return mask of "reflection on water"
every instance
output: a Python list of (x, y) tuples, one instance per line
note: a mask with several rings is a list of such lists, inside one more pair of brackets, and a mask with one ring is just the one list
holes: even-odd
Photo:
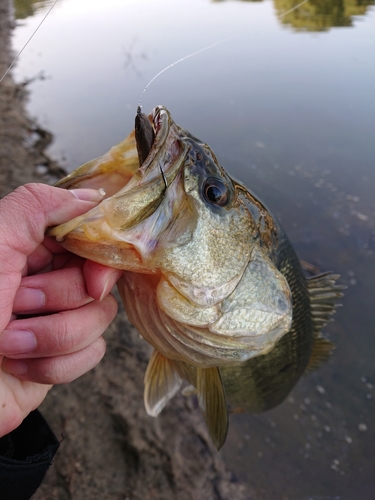
[[(368, 9), (368, 7), (375, 4), (375, 0), (306, 0), (305, 2), (298, 0), (273, 0), (278, 19), (281, 23), (297, 30), (316, 31), (324, 31), (332, 27), (348, 27), (353, 25), (353, 17), (365, 15)], [(22, 19), (32, 15), (43, 7), (52, 3), (52, 0), (13, 0), (15, 11), (15, 18)], [(257, 3), (262, 2), (265, 0), (240, 0), (238, 1)], [(228, 0), (210, 0), (214, 3), (220, 3), (225, 2)]]
[(49, 3), (48, 0), (13, 0), (14, 10), (14, 14), (16, 19), (24, 19), (32, 15), (36, 12), (44, 7), (45, 5)]
[[(291, 12), (282, 17), (281, 22), (298, 30), (319, 31), (324, 31), (332, 27), (344, 27), (353, 26), (353, 16), (365, 15), (369, 6), (375, 4), (374, 0), (310, 0)], [(275, 7), (279, 15), (292, 9), (301, 2), (298, 0), (274, 0)]]
[[(273, 0), (277, 15), (281, 23), (296, 30), (317, 31), (325, 31), (332, 27), (348, 27), (353, 25), (353, 16), (365, 15), (369, 6), (374, 5), (375, 0), (307, 0), (304, 2), (300, 0)], [(264, 0), (238, 0), (246, 2), (260, 2)], [(225, 0), (210, 0), (215, 3), (227, 1)]]
[[(290, 8), (290, 2), (213, 2), (206, 0), (123, 1), (65, 0), (54, 9), (25, 52), (16, 70), (17, 79), (29, 78), (43, 70), (49, 79), (32, 83), (30, 110), (56, 136), (51, 152), (70, 169), (104, 152), (124, 137), (132, 127), (140, 94), (148, 81), (164, 67), (187, 54), (230, 36), (228, 41), (174, 67), (154, 81), (142, 100), (145, 112), (160, 103), (166, 106), (180, 125), (207, 142), (230, 174), (244, 182), (279, 217), (300, 257), (324, 271), (329, 270), (342, 274), (341, 283), (349, 286), (334, 322), (324, 329), (336, 346), (332, 358), (316, 372), (301, 379), (286, 402), (266, 414), (251, 416), (245, 413), (232, 415), (228, 439), (223, 452), (233, 466), (234, 476), (251, 484), (261, 499), (375, 499), (374, 464), (375, 339), (374, 332), (375, 218), (374, 190), (375, 180), (375, 98), (375, 9), (366, 2), (338, 2), (334, 3), (310, 1), (303, 5), (305, 15), (320, 14), (310, 25), (319, 30), (333, 24), (331, 13), (343, 28), (310, 33), (307, 23), (301, 31), (288, 29), (274, 15)], [(20, 49), (44, 13), (38, 12), (15, 30), (15, 49)], [(284, 18), (292, 27), (297, 10)], [(352, 18), (350, 28), (343, 20)]]

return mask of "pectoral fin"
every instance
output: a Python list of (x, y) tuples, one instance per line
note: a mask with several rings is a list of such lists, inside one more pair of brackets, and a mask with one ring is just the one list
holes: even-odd
[(167, 358), (157, 351), (154, 350), (148, 365), (145, 376), (144, 404), (148, 415), (156, 417), (162, 410), (169, 400), (173, 398), (181, 386), (182, 380), (175, 368), (173, 361)]
[(218, 450), (222, 447), (225, 441), (228, 429), (228, 417), (225, 394), (219, 370), (216, 366), (212, 368), (197, 368), (197, 390), (199, 406), (201, 407), (211, 437)]

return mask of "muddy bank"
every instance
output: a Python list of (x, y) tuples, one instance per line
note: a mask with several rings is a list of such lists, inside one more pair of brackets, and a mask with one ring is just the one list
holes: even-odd
[[(52, 135), (38, 126), (33, 120), (26, 116), (24, 109), (24, 103), (28, 93), (29, 82), (24, 82), (18, 85), (15, 84), (9, 73), (0, 85), (0, 196), (3, 196), (21, 184), (28, 182), (45, 182), (52, 183), (65, 172), (51, 159), (44, 152), (52, 139)], [(13, 57), (11, 50), (11, 33), (14, 23), (9, 14), (9, 0), (0, 0), (0, 76), (2, 76), (8, 67)]]
[[(147, 417), (143, 405), (143, 379), (150, 350), (128, 322), (121, 307), (120, 313), (105, 335), (107, 342), (107, 354), (99, 366), (72, 384), (54, 387), (40, 408), (58, 436), (63, 436), (62, 445), (42, 486), (34, 496), (34, 500), (51, 499), (68, 500), (119, 499), (247, 499), (254, 498), (244, 485), (238, 484), (210, 442), (205, 425), (193, 399), (180, 396), (174, 399), (158, 419)], [(63, 172), (45, 153), (45, 149), (52, 137), (47, 131), (43, 131), (25, 114), (24, 105), (31, 85), (16, 85), (9, 74), (0, 86), (0, 196), (27, 182), (52, 182)], [(13, 23), (10, 18), (9, 0), (0, 0), (0, 75), (4, 72), (11, 59), (10, 48), (10, 36)]]

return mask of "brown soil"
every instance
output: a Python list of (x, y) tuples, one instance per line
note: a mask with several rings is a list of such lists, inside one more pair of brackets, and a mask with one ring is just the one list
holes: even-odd
[[(237, 483), (211, 442), (201, 415), (193, 399), (180, 396), (175, 398), (157, 419), (147, 416), (143, 406), (143, 379), (150, 350), (127, 320), (121, 306), (120, 313), (106, 333), (107, 353), (103, 361), (92, 371), (71, 384), (54, 387), (40, 409), (58, 436), (63, 436), (61, 447), (42, 485), (34, 496), (34, 500), (70, 499), (79, 500), (104, 499), (108, 500), (143, 499), (229, 499), (240, 500), (254, 498), (245, 486)], [(43, 151), (53, 136), (42, 130), (25, 115), (24, 106), (28, 84), (16, 85), (9, 74), (0, 85), (0, 197), (26, 182), (53, 182), (63, 172)], [(13, 23), (10, 17), (9, 0), (0, 0), (0, 77), (10, 63), (10, 35)]]

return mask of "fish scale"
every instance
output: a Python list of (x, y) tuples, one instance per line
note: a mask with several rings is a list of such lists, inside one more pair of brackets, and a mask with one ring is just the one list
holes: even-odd
[(284, 400), (306, 369), (312, 351), (313, 341), (313, 325), (310, 310), (310, 302), (307, 281), (304, 277), (297, 255), (279, 224), (277, 233), (279, 241), (278, 246), (274, 253), (274, 257), (278, 268), (286, 278), (291, 289), (293, 304), (293, 319), (291, 328), (277, 343), (271, 352), (251, 359), (241, 366), (221, 368), (222, 377), (226, 391), (228, 402), (234, 407), (239, 407), (245, 410), (256, 413), (271, 409)]

